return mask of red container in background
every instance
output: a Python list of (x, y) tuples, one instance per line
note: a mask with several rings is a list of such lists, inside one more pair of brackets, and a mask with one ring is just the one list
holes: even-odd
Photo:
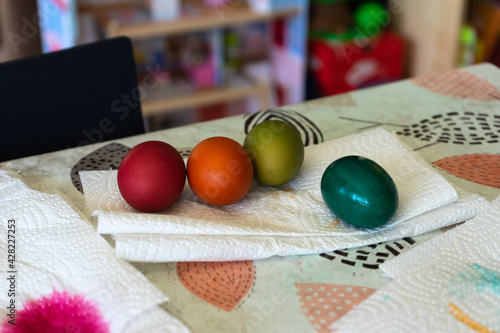
[(357, 39), (347, 42), (333, 42), (327, 39), (310, 39), (309, 44), (309, 67), (310, 75), (321, 95), (325, 96), (347, 92), (353, 90), (402, 79), (404, 75), (404, 56), (405, 44), (403, 38), (393, 32), (385, 30), (375, 37), (362, 39)]

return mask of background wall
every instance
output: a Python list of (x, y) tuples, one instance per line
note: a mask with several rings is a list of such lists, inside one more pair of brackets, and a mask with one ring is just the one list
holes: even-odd
[(2, 60), (10, 60), (37, 54), (41, 53), (41, 48), (40, 35), (38, 21), (38, 12), (36, 0), (4, 0), (0, 2), (0, 24), (2, 48)]

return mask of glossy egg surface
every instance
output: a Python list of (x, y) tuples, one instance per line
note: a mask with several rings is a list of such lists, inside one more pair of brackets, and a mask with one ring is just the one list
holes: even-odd
[(345, 222), (358, 227), (367, 228), (373, 228), (381, 226), (388, 222), (394, 215), (398, 207), (399, 200), (396, 186), (390, 175), (379, 165), (370, 159), (359, 156), (346, 156), (336, 160), (327, 167), (323, 174), (321, 181), (321, 191), (323, 199), (326, 204), (336, 216)]
[(252, 159), (254, 170), (254, 176), (257, 181), (265, 185), (272, 186), (278, 186), (287, 183), (297, 176), (302, 166), (304, 159), (304, 145), (299, 132), (292, 126), (284, 121), (274, 120), (267, 120), (254, 127), (247, 135), (244, 142), (244, 147), (249, 153)]
[(194, 194), (200, 199), (206, 203), (216, 206), (225, 206), (233, 204), (241, 200), (250, 190), (253, 180), (253, 167), (251, 159), (248, 153), (241, 144), (232, 139), (225, 137), (212, 137), (202, 141), (194, 148), (189, 156), (187, 163), (187, 174), (189, 184)]
[(164, 210), (173, 204), (180, 196), (184, 188), (186, 177), (186, 171), (184, 162), (179, 152), (173, 147), (165, 142), (157, 141), (146, 141), (132, 148), (124, 157), (119, 167), (117, 177), (118, 186), (121, 194), (124, 199), (129, 205), (138, 210), (145, 212), (156, 212)]

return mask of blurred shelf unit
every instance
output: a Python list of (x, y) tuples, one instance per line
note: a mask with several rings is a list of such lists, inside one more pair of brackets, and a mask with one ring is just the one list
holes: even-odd
[[(44, 5), (59, 6), (74, 3), (80, 16), (80, 24), (89, 21), (88, 16), (92, 15), (94, 20), (104, 29), (104, 36), (127, 35), (135, 40), (162, 35), (168, 35), (210, 29), (218, 30), (249, 23), (285, 21), (287, 35), (284, 39), (286, 48), (292, 53), (293, 60), (287, 59), (289, 63), (303, 63), (305, 59), (305, 43), (309, 0), (227, 0), (225, 5), (212, 5), (204, 12), (194, 13), (183, 13), (182, 7), (201, 0), (67, 0), (63, 1), (47, 0), (0, 1), (0, 27), (3, 43), (2, 47), (5, 60), (19, 58), (40, 52), (40, 37), (30, 35), (29, 42), (17, 43), (9, 42), (9, 34), (22, 37), (25, 30), (37, 21), (33, 19), (38, 6), (39, 15)], [(467, 13), (479, 13), (468, 19), (477, 28), (478, 48), (484, 56), (478, 57), (487, 60), (489, 37), (489, 31), (481, 31), (483, 27), (491, 27), (486, 14), (494, 16), (498, 10), (498, 0), (396, 0), (386, 0), (391, 20), (391, 25), (408, 43), (408, 65), (407, 72), (410, 77), (449, 69), (456, 66), (458, 49), (462, 23), (467, 23)], [(150, 16), (139, 22), (124, 22), (107, 14), (112, 11), (126, 11), (132, 8), (139, 8), (145, 13), (151, 10), (152, 3), (177, 12), (177, 18), (170, 19)], [(301, 96), (300, 89), (293, 87), (293, 97), (284, 97), (287, 104), (298, 102)], [(495, 10), (486, 10), (484, 17), (476, 4), (486, 4)], [(46, 25), (39, 28), (41, 37), (44, 42), (53, 35), (45, 34)], [(50, 9), (50, 19), (53, 23), (58, 20), (58, 14)], [(277, 80), (287, 88), (287, 83), (281, 77)], [(65, 26), (64, 33), (69, 34)], [(493, 29), (493, 33), (497, 35), (497, 30)], [(329, 20), (334, 24), (336, 19)], [(223, 1), (212, 2), (219, 4)]]
[(132, 39), (148, 38), (163, 35), (178, 34), (210, 29), (221, 28), (273, 20), (295, 16), (300, 13), (299, 7), (283, 9), (267, 13), (262, 13), (256, 12), (248, 8), (238, 8), (226, 14), (217, 14), (216, 12), (193, 17), (187, 17), (177, 20), (161, 22), (142, 22), (122, 25), (118, 22), (113, 20), (110, 21), (107, 28), (107, 34), (109, 37), (126, 35)]
[[(164, 13), (156, 18), (151, 12), (151, 1), (137, 0), (104, 2), (80, 1), (78, 8), (79, 13), (93, 15), (101, 28), (105, 37), (126, 36), (132, 39), (138, 65), (139, 79), (144, 71), (160, 68), (160, 72), (170, 77), (170, 82), (159, 81), (159, 88), (152, 92), (147, 91), (142, 101), (142, 108), (145, 116), (162, 115), (182, 109), (232, 101), (247, 98), (253, 100), (253, 108), (264, 109), (279, 105), (300, 103), (304, 98), (305, 90), (306, 40), (307, 34), (308, 0), (241, 0), (213, 1), (211, 5), (209, 0), (179, 0), (178, 5), (169, 9), (177, 12), (169, 16)], [(189, 77), (178, 78), (181, 71)], [(262, 49), (260, 53), (254, 52), (258, 47)]]
[(147, 99), (142, 102), (142, 114), (147, 117), (158, 115), (162, 115), (166, 113), (187, 108), (196, 107), (217, 103), (223, 103), (251, 97), (256, 97), (259, 101), (259, 109), (266, 109), (271, 105), (268, 97), (268, 93), (271, 88), (266, 82), (255, 82), (257, 83), (230, 87), (226, 86), (219, 87), (203, 90), (199, 90), (195, 92), (174, 96), (171, 94), (166, 93), (163, 97)]

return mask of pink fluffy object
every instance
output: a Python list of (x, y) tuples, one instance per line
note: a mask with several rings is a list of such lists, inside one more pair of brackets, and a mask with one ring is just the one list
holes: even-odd
[(0, 333), (96, 333), (110, 333), (108, 325), (102, 317), (98, 307), (91, 301), (87, 300), (84, 296), (77, 294), (71, 294), (65, 291), (55, 291), (51, 294), (37, 299), (27, 301), (22, 308), (15, 315), (15, 325), (13, 325), (12, 318), (8, 316), (0, 327)]

